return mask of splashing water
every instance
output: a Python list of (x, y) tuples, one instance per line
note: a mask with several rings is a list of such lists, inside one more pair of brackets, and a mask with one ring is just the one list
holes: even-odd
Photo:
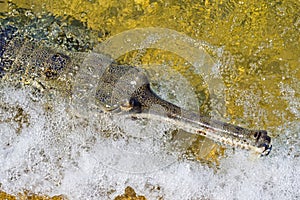
[[(112, 198), (122, 193), (123, 189), (128, 185), (135, 188), (136, 192), (144, 195), (149, 199), (156, 199), (160, 197), (167, 199), (191, 199), (195, 198), (214, 199), (261, 199), (262, 195), (266, 199), (295, 199), (299, 198), (298, 188), (300, 184), (299, 177), (300, 164), (298, 152), (291, 150), (291, 146), (299, 150), (299, 124), (291, 121), (286, 128), (282, 129), (284, 133), (274, 141), (274, 150), (270, 156), (264, 159), (251, 160), (245, 152), (239, 150), (233, 154), (229, 153), (226, 159), (221, 160), (220, 169), (216, 172), (207, 167), (191, 161), (179, 161), (174, 159), (174, 155), (167, 155), (166, 150), (147, 142), (137, 144), (131, 143), (131, 148), (146, 150), (150, 145), (152, 150), (165, 156), (150, 158), (149, 162), (159, 162), (166, 158), (172, 159), (172, 163), (159, 169), (154, 170), (143, 173), (134, 173), (113, 169), (100, 160), (111, 154), (105, 146), (122, 147), (128, 140), (120, 138), (125, 136), (108, 116), (95, 115), (95, 119), (88, 119), (77, 117), (68, 110), (68, 106), (59, 96), (55, 96), (55, 101), (51, 102), (52, 106), (46, 109), (43, 101), (35, 102), (31, 100), (30, 93), (24, 89), (15, 89), (5, 86), (1, 91), (1, 124), (0, 177), (2, 185), (1, 189), (11, 193), (16, 193), (25, 188), (33, 192), (52, 195), (59, 194), (65, 194), (71, 199), (99, 199)], [(18, 123), (4, 123), (7, 119), (12, 118), (16, 109), (21, 109), (27, 114), (29, 119), (27, 124), (22, 120), (23, 128), (20, 133), (16, 133)], [(103, 137), (105, 129), (114, 131), (115, 140)], [(129, 159), (121, 158), (125, 168), (138, 165)], [(153, 122), (158, 131), (163, 131), (169, 128)], [(100, 125), (102, 132), (98, 132)]]
[[(220, 169), (216, 171), (208, 167), (192, 161), (178, 160), (178, 153), (172, 152), (165, 146), (168, 141), (164, 133), (175, 128), (155, 121), (145, 129), (138, 123), (126, 120), (113, 119), (109, 115), (95, 112), (87, 117), (74, 112), (67, 101), (61, 96), (53, 94), (51, 99), (43, 97), (37, 102), (29, 89), (18, 89), (8, 86), (0, 86), (0, 189), (15, 194), (25, 189), (37, 193), (53, 195), (64, 194), (71, 199), (111, 199), (122, 193), (125, 187), (129, 185), (134, 188), (137, 193), (143, 195), (149, 199), (157, 199), (161, 196), (165, 199), (262, 199), (296, 199), (300, 198), (298, 190), (300, 184), (299, 139), (300, 129), (298, 121), (287, 122), (278, 128), (279, 136), (275, 138), (273, 144), (274, 148), (269, 157), (261, 159), (252, 159), (243, 151), (227, 152), (226, 158), (220, 160)], [(299, 117), (299, 99), (292, 88), (287, 85), (281, 85), (281, 89), (285, 94), (285, 100), (291, 102), (289, 108), (295, 115)], [(187, 89), (181, 86), (176, 94), (181, 94), (182, 99), (195, 98), (185, 93)], [(166, 85), (166, 88), (172, 88), (174, 85)], [(149, 139), (155, 132), (156, 136)], [(134, 157), (138, 151), (138, 157)], [(163, 91), (162, 96), (167, 94)]]

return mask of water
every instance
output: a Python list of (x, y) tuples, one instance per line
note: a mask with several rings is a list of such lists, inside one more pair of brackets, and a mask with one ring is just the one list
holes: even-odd
[[(271, 29), (277, 33), (261, 32), (260, 26), (251, 25), (251, 31), (245, 32), (236, 26), (226, 25), (225, 20), (235, 8), (243, 10), (242, 4), (238, 3), (233, 6), (229, 3), (224, 5), (227, 11), (221, 20), (224, 27), (214, 22), (212, 27), (219, 27), (225, 34), (219, 34), (220, 30), (202, 28), (198, 27), (195, 32), (191, 31), (189, 35), (197, 36), (198, 32), (209, 30), (209, 34), (204, 34), (202, 39), (212, 43), (219, 41), (226, 45), (212, 50), (215, 55), (208, 74), (224, 69), (223, 76), (227, 91), (227, 120), (254, 128), (267, 128), (272, 136), (273, 149), (269, 157), (255, 158), (247, 151), (227, 149), (225, 156), (218, 159), (218, 170), (196, 160), (180, 159), (182, 149), (177, 149), (171, 134), (175, 127), (155, 121), (133, 121), (129, 119), (117, 118), (95, 111), (87, 114), (81, 110), (77, 111), (66, 97), (55, 92), (49, 96), (42, 96), (37, 99), (32, 93), (31, 87), (15, 88), (8, 84), (1, 85), (0, 90), (0, 189), (12, 195), (24, 190), (44, 195), (65, 195), (70, 199), (111, 199), (123, 193), (126, 186), (132, 186), (138, 195), (142, 195), (149, 199), (229, 199), (299, 199), (300, 173), (300, 146), (299, 97), (298, 58), (287, 52), (297, 52), (294, 38), (299, 30), (299, 19), (296, 15), (289, 17), (280, 17), (275, 23), (283, 26)], [(153, 72), (154, 81), (163, 79), (163, 85), (156, 85), (161, 96), (196, 112), (202, 106), (193, 81), (199, 83), (194, 77), (202, 68), (190, 77), (183, 76), (168, 66), (169, 62), (156, 64), (157, 71)], [(272, 13), (284, 16), (297, 11), (289, 12), (290, 7), (284, 4), (272, 5), (270, 11), (264, 9), (264, 4), (260, 4), (258, 11)], [(141, 49), (159, 39), (156, 33), (155, 37), (149, 37), (146, 43), (135, 42), (130, 37), (125, 40), (128, 44), (134, 44), (141, 56), (149, 54)], [(225, 112), (219, 109), (224, 101), (210, 102), (209, 109), (217, 119)], [(130, 24), (117, 21), (115, 26), (111, 28), (113, 36), (128, 26), (133, 29), (138, 22)], [(223, 63), (216, 58), (225, 57), (228, 52), (232, 53), (230, 61)], [(92, 28), (103, 18), (94, 18), (87, 22)], [(210, 100), (222, 99), (224, 94), (217, 91)], [(190, 137), (182, 137), (184, 147), (191, 145)], [(160, 26), (165, 26), (159, 16), (169, 15), (159, 13), (154, 22), (158, 21)], [(237, 23), (243, 20), (239, 12), (233, 12)], [(215, 86), (210, 84), (207, 90), (211, 95), (214, 87), (220, 89), (220, 83)], [(171, 21), (167, 27), (177, 29), (178, 21)], [(59, 31), (59, 26), (51, 22), (52, 32)], [(186, 22), (193, 22), (194, 18), (205, 20), (195, 14)], [(290, 25), (285, 29), (286, 18), (293, 19)], [(158, 74), (161, 67), (170, 74)], [(194, 57), (189, 54), (183, 58), (189, 61)], [(175, 5), (170, 15), (179, 12)], [(194, 60), (190, 65), (197, 66), (203, 66)], [(206, 55), (202, 51), (200, 59), (202, 62)], [(207, 154), (207, 146), (199, 152)], [(245, 18), (243, 28), (250, 24)], [(247, 12), (255, 8), (248, 4)], [(232, 36), (228, 29), (238, 32)], [(104, 29), (108, 29), (111, 24), (104, 24)], [(136, 63), (143, 66), (151, 58), (144, 62)], [(257, 39), (249, 42), (253, 34)], [(282, 53), (278, 56), (273, 56), (277, 51)], [(254, 16), (249, 20), (261, 19)], [(203, 46), (203, 42), (197, 42), (199, 46)], [(176, 44), (183, 45), (180, 39)], [(115, 18), (111, 17), (112, 25)], [(197, 24), (202, 27), (205, 23)], [(152, 55), (156, 59), (157, 53)], [(204, 78), (204, 82), (211, 80)], [(206, 97), (202, 95), (204, 103)], [(129, 48), (124, 43), (123, 47)], [(151, 20), (145, 22), (151, 24)], [(239, 38), (241, 32), (243, 37)]]
[[(138, 194), (143, 195), (149, 199), (157, 199), (161, 197), (168, 199), (261, 199), (262, 195), (266, 199), (298, 199), (300, 194), (298, 189), (300, 184), (299, 135), (299, 122), (288, 122), (280, 131), (284, 134), (274, 139), (274, 149), (268, 157), (255, 159), (245, 151), (228, 151), (226, 158), (221, 159), (219, 170), (215, 171), (211, 168), (193, 161), (181, 160), (176, 159), (176, 155), (171, 153), (150, 141), (146, 139), (142, 142), (128, 140), (124, 135), (124, 131), (117, 127), (127, 126), (120, 121), (115, 122), (107, 116), (95, 115), (95, 119), (88, 119), (77, 116), (68, 110), (69, 106), (58, 95), (49, 108), (45, 108), (44, 101), (33, 102), (30, 97), (30, 91), (5, 87), (1, 89), (1, 138), (0, 165), (1, 189), (10, 193), (17, 193), (25, 188), (33, 192), (51, 195), (63, 194), (72, 199), (109, 199), (121, 194), (126, 186), (132, 186)], [(28, 116), (28, 123), (22, 119), (9, 121), (21, 107)], [(155, 127), (155, 134), (170, 128), (154, 121), (150, 127)], [(127, 127), (126, 133), (136, 133), (138, 125)], [(114, 131), (114, 136), (103, 137), (105, 130)], [(21, 124), (23, 127), (19, 133), (15, 132)], [(132, 156), (131, 153), (135, 153), (137, 157)], [(113, 154), (111, 150), (118, 152)], [(115, 155), (110, 157), (105, 155)]]

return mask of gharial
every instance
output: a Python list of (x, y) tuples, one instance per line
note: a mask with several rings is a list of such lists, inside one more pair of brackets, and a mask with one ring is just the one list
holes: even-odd
[[(155, 118), (163, 122), (173, 123), (179, 128), (191, 133), (201, 135), (211, 139), (222, 145), (227, 145), (257, 152), (261, 155), (268, 155), (272, 148), (271, 139), (265, 130), (251, 130), (227, 123), (221, 122), (199, 114), (187, 111), (169, 102), (162, 99), (154, 93), (150, 86), (148, 79), (141, 69), (131, 66), (120, 65), (110, 62), (106, 56), (99, 54), (94, 54), (99, 63), (92, 62), (96, 67), (101, 68), (101, 76), (98, 76), (97, 89), (94, 94), (94, 98), (102, 104), (102, 109), (107, 112), (128, 114), (134, 118)], [(8, 72), (12, 74), (24, 74), (28, 67), (37, 76), (44, 76), (50, 79), (61, 75), (66, 71), (80, 66), (83, 61), (75, 56), (70, 56), (69, 52), (59, 51), (55, 48), (48, 47), (44, 47), (36, 41), (20, 37), (17, 30), (10, 26), (2, 27), (0, 31), (0, 78), (5, 76)], [(159, 109), (153, 111), (149, 112), (154, 107)], [(104, 63), (110, 63), (108, 66)]]

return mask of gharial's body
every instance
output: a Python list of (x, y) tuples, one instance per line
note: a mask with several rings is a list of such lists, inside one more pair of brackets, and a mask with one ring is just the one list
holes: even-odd
[[(262, 130), (255, 131), (214, 120), (208, 117), (199, 115), (185, 110), (160, 98), (151, 90), (149, 82), (145, 74), (140, 69), (130, 66), (118, 65), (113, 63), (107, 66), (97, 63), (102, 67), (101, 72), (94, 97), (102, 105), (102, 109), (108, 112), (121, 113), (127, 114), (135, 118), (155, 118), (164, 122), (173, 123), (180, 128), (192, 133), (202, 135), (222, 144), (252, 150), (266, 156), (271, 151), (271, 140), (266, 131)], [(30, 72), (34, 78), (43, 77), (50, 80), (58, 77), (71, 71), (75, 73), (79, 71), (72, 69), (82, 67), (79, 60), (67, 52), (57, 52), (56, 48), (45, 47), (35, 41), (19, 37), (15, 37), (17, 30), (11, 27), (1, 27), (0, 38), (0, 77), (4, 78), (8, 73), (12, 76), (19, 75), (18, 80)], [(97, 54), (103, 61), (108, 59), (103, 55)]]

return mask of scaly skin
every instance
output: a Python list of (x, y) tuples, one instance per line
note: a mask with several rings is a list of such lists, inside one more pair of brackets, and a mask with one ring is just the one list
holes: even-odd
[(135, 67), (118, 65), (110, 65), (103, 74), (99, 81), (99, 85), (102, 90), (98, 90), (97, 97), (105, 107), (109, 107), (109, 111), (115, 110), (114, 111), (129, 115), (135, 118), (142, 118), (157, 119), (163, 122), (170, 122), (183, 129), (188, 132), (201, 135), (213, 140), (222, 145), (230, 146), (250, 150), (258, 153), (261, 155), (268, 155), (271, 149), (271, 139), (264, 130), (251, 130), (230, 124), (222, 122), (188, 111), (162, 99), (151, 90), (149, 82), (145, 74), (139, 69)]
[[(102, 110), (109, 112), (126, 114), (134, 118), (143, 118), (156, 119), (162, 122), (167, 122), (172, 123), (188, 132), (201, 135), (211, 139), (223, 145), (246, 149), (259, 153), (261, 155), (268, 155), (271, 149), (271, 139), (264, 130), (260, 130), (254, 131), (230, 124), (221, 122), (199, 114), (187, 111), (173, 104), (162, 99), (151, 90), (149, 82), (145, 74), (139, 69), (135, 67), (115, 64), (106, 65), (101, 63), (93, 63), (98, 66), (106, 66), (102, 71), (102, 75), (99, 78), (94, 98), (102, 105)], [(0, 64), (0, 74), (2, 78), (7, 72), (7, 76), (12, 75), (16, 76), (18, 81), (24, 74), (32, 73), (35, 79), (42, 77), (45, 79), (55, 79), (62, 75), (74, 70), (75, 66), (80, 68), (83, 61), (74, 54), (64, 51), (60, 51), (56, 48), (49, 46), (45, 46), (41, 43), (32, 39), (26, 39), (20, 35), (16, 29), (8, 26), (9, 27), (1, 27), (0, 38), (0, 53), (1, 57)], [(97, 53), (98, 60), (105, 62), (109, 59), (105, 56)], [(85, 70), (77, 70), (77, 73), (81, 73)]]

